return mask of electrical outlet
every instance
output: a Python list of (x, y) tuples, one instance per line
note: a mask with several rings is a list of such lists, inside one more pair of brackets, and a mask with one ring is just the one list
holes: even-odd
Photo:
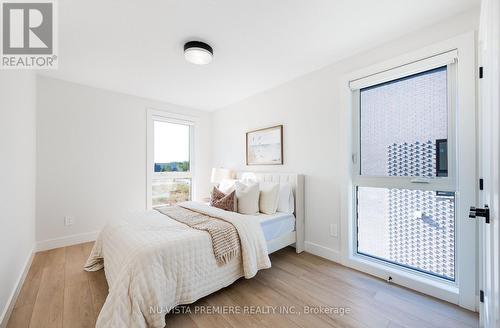
[(338, 225), (336, 224), (331, 224), (330, 227), (330, 236), (334, 237), (338, 237)]
[(69, 226), (74, 224), (75, 222), (74, 218), (70, 216), (65, 216), (64, 218), (64, 222), (65, 226)]

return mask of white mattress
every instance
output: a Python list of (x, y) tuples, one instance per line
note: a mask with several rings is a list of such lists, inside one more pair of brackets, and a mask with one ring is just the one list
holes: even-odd
[(292, 214), (278, 212), (272, 215), (259, 214), (260, 223), (264, 234), (265, 240), (268, 241), (272, 240), (295, 230), (295, 216)]

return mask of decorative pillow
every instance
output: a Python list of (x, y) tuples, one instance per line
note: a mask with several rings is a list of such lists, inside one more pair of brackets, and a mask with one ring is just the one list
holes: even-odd
[(218, 189), (215, 187), (213, 187), (213, 188), (210, 199), (210, 206), (213, 206), (213, 203), (223, 198), (226, 194), (222, 192)]
[(279, 198), (278, 202), (277, 211), (280, 212), (291, 214), (293, 214), (294, 210), (294, 198), (292, 188), (290, 184), (288, 183), (281, 183), (279, 189)]
[(220, 183), (218, 187), (219, 190), (226, 194), (227, 194), (235, 190), (235, 184), (236, 180), (232, 179), (223, 179)]
[(216, 207), (227, 211), (235, 211), (236, 199), (236, 193), (237, 192), (233, 191), (227, 195), (220, 191), (215, 187), (214, 187), (212, 192), (212, 196), (210, 202), (210, 206)]
[(253, 215), (259, 213), (259, 185), (257, 184), (246, 185), (238, 181), (235, 182), (236, 195), (238, 203), (238, 213), (245, 214)]
[(276, 212), (278, 205), (280, 185), (276, 183), (266, 182), (268, 183), (261, 183), (260, 188), (259, 207), (261, 212), (265, 214), (273, 214)]

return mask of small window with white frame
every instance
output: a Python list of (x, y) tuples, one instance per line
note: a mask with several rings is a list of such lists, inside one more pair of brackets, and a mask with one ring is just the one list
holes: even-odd
[(179, 119), (177, 115), (150, 110), (148, 117), (148, 207), (155, 207), (167, 205), (174, 205), (180, 202), (191, 200), (193, 185), (193, 149), (194, 123), (186, 119)]

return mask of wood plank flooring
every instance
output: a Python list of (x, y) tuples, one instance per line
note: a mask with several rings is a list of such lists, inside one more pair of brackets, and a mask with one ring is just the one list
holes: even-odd
[[(275, 252), (271, 257), (273, 268), (261, 271), (255, 278), (249, 280), (241, 279), (232, 285), (200, 300), (188, 307), (180, 307), (176, 313), (166, 315), (167, 327), (191, 327), (195, 328), (226, 327), (268, 327), (272, 328), (289, 327), (319, 328), (340, 327), (465, 327), (478, 327), (478, 315), (448, 303), (406, 289), (306, 253), (297, 255), (291, 247)], [(108, 286), (102, 270), (90, 273), (83, 271), (82, 267), (92, 247), (92, 242), (43, 252), (36, 254), (7, 326), (8, 328), (33, 327), (93, 327), (107, 295)], [(306, 309), (323, 312), (309, 314), (304, 313)], [(341, 310), (350, 311), (342, 315)], [(244, 312), (235, 315), (234, 311)]]

